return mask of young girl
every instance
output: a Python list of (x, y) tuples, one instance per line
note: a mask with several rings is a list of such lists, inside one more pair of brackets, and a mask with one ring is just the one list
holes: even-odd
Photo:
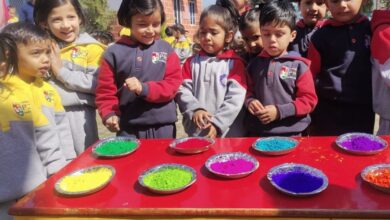
[(160, 0), (123, 0), (118, 13), (119, 24), (132, 29), (131, 37), (124, 36), (116, 43), (110, 46), (105, 53), (100, 69), (96, 94), (96, 101), (99, 112), (105, 126), (112, 131), (117, 131), (119, 136), (130, 136), (140, 138), (172, 138), (176, 136), (175, 123), (177, 119), (175, 103), (173, 99), (182, 81), (179, 58), (169, 44), (162, 40), (155, 40), (160, 37), (161, 25), (165, 19), (163, 6)]
[(302, 19), (297, 22), (297, 26), (296, 31), (297, 31), (297, 35), (293, 42), (289, 46), (289, 50), (293, 50), (300, 53), (302, 57), (307, 57), (307, 51), (309, 44), (311, 40), (311, 36), (322, 26), (323, 22), (322, 21), (326, 14), (327, 8), (325, 4), (324, 0), (297, 0), (299, 7), (301, 13)]
[(192, 47), (191, 49), (192, 44), (190, 40), (185, 35), (187, 31), (185, 30), (184, 26), (180, 24), (177, 24), (173, 26), (172, 27), (175, 39), (171, 44), (172, 47), (175, 51), (179, 57), (181, 64), (184, 64), (185, 60), (190, 56), (192, 55)]
[(75, 150), (79, 155), (87, 147), (94, 143), (98, 139), (97, 130), (95, 104), (96, 73), (99, 63), (101, 55), (106, 47), (86, 33), (79, 34), (81, 26), (85, 21), (80, 4), (77, 0), (55, 0), (49, 1), (41, 0), (37, 0), (35, 4), (34, 13), (34, 19), (36, 23), (48, 30), (57, 42), (57, 44), (53, 44), (53, 51), (51, 59), (52, 63), (51, 69), (52, 77), (51, 82), (58, 91), (62, 99), (71, 127)]
[(243, 61), (232, 50), (227, 49), (233, 38), (237, 25), (237, 20), (238, 14), (230, 0), (223, 0), (214, 5), (210, 6), (203, 11), (200, 18), (199, 36), (201, 49), (199, 54), (188, 59), (183, 66), (183, 73), (184, 81), (177, 95), (177, 100), (180, 109), (183, 115), (183, 123), (185, 130), (189, 136), (206, 136), (208, 137), (241, 136), (242, 129), (237, 129), (242, 121), (236, 119), (243, 105), (246, 91), (246, 86), (245, 69)]
[[(43, 113), (39, 97), (33, 93), (34, 87), (41, 84), (41, 77), (50, 69), (50, 39), (48, 34), (44, 31), (31, 24), (14, 23), (7, 26), (4, 31), (13, 35), (0, 34), (0, 63), (2, 75), (0, 82), (0, 144), (1, 148), (0, 155), (1, 164), (0, 169), (0, 219), (12, 219), (7, 213), (7, 209), (19, 198), (33, 189), (46, 180), (47, 177), (55, 173), (66, 164), (61, 148), (61, 143), (57, 129)], [(17, 32), (10, 30), (10, 28), (17, 28)], [(11, 39), (15, 40), (16, 44)]]
[(243, 54), (243, 59), (244, 59), (248, 62), (253, 58), (257, 56), (262, 50), (263, 46), (261, 38), (259, 18), (260, 14), (260, 5), (256, 5), (255, 9), (251, 9), (242, 15), (240, 21), (239, 25), (239, 29), (246, 44), (247, 52), (248, 53)]

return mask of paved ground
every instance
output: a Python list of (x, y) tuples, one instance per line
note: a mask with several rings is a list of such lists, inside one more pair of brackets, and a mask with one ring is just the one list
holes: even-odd
[[(99, 133), (99, 137), (102, 138), (113, 136), (115, 136), (115, 134), (109, 131), (102, 125), (101, 120), (99, 116), (97, 116), (98, 128)], [(179, 111), (178, 112), (178, 122), (176, 123), (177, 129), (177, 138), (184, 137), (188, 136), (185, 133), (181, 122), (182, 118), (182, 117)], [(378, 125), (379, 117), (376, 117), (374, 131), (375, 134), (379, 126)]]

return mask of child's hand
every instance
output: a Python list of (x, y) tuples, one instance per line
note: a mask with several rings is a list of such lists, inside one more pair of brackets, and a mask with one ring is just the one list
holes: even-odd
[(126, 86), (129, 90), (130, 91), (136, 93), (138, 96), (142, 91), (142, 85), (140, 81), (135, 77), (130, 77), (125, 80), (124, 86)]
[(262, 123), (263, 124), (268, 124), (278, 119), (279, 117), (279, 113), (277, 107), (274, 105), (266, 105), (263, 110), (260, 110), (260, 114), (256, 116), (258, 117), (258, 118)]
[(248, 104), (248, 109), (251, 114), (257, 116), (259, 115), (261, 110), (264, 110), (264, 107), (259, 100), (255, 99)]
[(51, 44), (51, 51), (50, 55), (51, 65), (51, 69), (54, 76), (56, 76), (59, 74), (60, 70), (62, 67), (63, 66), (62, 61), (60, 55), (60, 51), (59, 47), (57, 43), (53, 41)]
[(195, 123), (197, 127), (201, 129), (205, 129), (211, 126), (211, 123), (210, 123), (212, 115), (206, 111), (204, 110), (196, 110), (194, 114), (192, 119), (193, 123)]
[(214, 125), (210, 123), (209, 132), (206, 136), (208, 138), (216, 138), (217, 134), (217, 130)]
[(104, 122), (104, 124), (107, 128), (108, 130), (112, 132), (116, 132), (120, 130), (119, 124), (119, 120), (118, 116), (115, 115), (110, 117)]

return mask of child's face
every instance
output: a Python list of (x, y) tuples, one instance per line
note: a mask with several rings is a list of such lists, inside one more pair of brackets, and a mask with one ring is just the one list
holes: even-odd
[(269, 24), (262, 25), (260, 28), (261, 33), (261, 37), (264, 49), (268, 54), (275, 57), (276, 56), (280, 56), (286, 53), (289, 43), (293, 41), (296, 35), (296, 31), (291, 31), (291, 30), (287, 25), (283, 24), (277, 26), (273, 23), (269, 23)]
[(161, 30), (161, 17), (160, 10), (156, 10), (150, 15), (146, 16), (139, 13), (136, 14), (131, 17), (131, 38), (138, 43), (145, 45), (151, 45), (155, 40), (159, 38)]
[(250, 53), (255, 54), (256, 54), (260, 53), (263, 48), (263, 44), (261, 39), (260, 26), (258, 22), (255, 22), (245, 28), (242, 32), (242, 34), (243, 38), (246, 43), (248, 49)]
[(14, 8), (9, 8), (9, 12), (8, 10), (9, 14), (9, 16), (12, 17), (16, 16), (16, 9)]
[(318, 21), (323, 19), (326, 13), (327, 8), (326, 7), (324, 0), (301, 0), (299, 6), (301, 14), (303, 18), (305, 24), (309, 26), (314, 26)]
[(31, 82), (37, 77), (41, 77), (45, 75), (50, 69), (50, 52), (51, 54), (50, 40), (42, 40), (44, 41), (30, 42), (26, 44), (22, 43), (17, 44), (18, 69), (18, 74), (21, 78)]
[(209, 16), (205, 16), (207, 17), (204, 17), (200, 25), (199, 32), (199, 39), (201, 48), (208, 54), (217, 55), (223, 52), (226, 43), (230, 43), (232, 41), (233, 37), (233, 33), (231, 32), (226, 33), (224, 29), (217, 23), (215, 19)]
[(328, 8), (328, 9), (331, 13), (333, 18), (334, 19), (339, 22), (344, 23), (349, 23), (353, 21), (356, 18), (360, 11), (362, 4), (366, 1), (364, 0), (326, 0), (326, 4)]
[(55, 8), (51, 11), (48, 17), (45, 27), (49, 29), (51, 33), (59, 39), (67, 43), (71, 43), (75, 41), (79, 35), (80, 31), (80, 27), (81, 21), (74, 7), (69, 2), (65, 4)]

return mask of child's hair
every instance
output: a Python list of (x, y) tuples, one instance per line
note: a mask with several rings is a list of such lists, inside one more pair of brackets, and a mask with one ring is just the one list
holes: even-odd
[(105, 45), (107, 45), (113, 42), (114, 42), (114, 38), (111, 32), (105, 31), (93, 31), (95, 32), (91, 32), (90, 35), (101, 43)]
[(43, 0), (36, 0), (35, 2), (33, 15), (34, 19), (34, 21), (37, 25), (41, 25), (45, 24), (47, 20), (49, 15), (53, 9), (69, 3), (73, 6), (81, 22), (81, 25), (85, 24), (85, 16), (84, 16), (82, 8), (78, 0), (49, 0), (51, 1)]
[(202, 11), (200, 18), (200, 23), (202, 23), (203, 19), (209, 16), (215, 18), (217, 22), (224, 30), (227, 34), (230, 30), (234, 33), (236, 32), (238, 25), (239, 14), (234, 4), (231, 0), (217, 0), (216, 4), (214, 5), (209, 6), (209, 7)]
[(3, 29), (3, 33), (7, 34), (12, 35), (12, 38), (16, 44), (21, 44), (21, 43), (25, 45), (32, 43), (43, 41), (51, 39), (49, 34), (43, 29), (36, 25), (30, 23), (24, 22), (16, 22), (18, 23), (13, 23), (8, 25)]
[(254, 24), (259, 23), (260, 11), (260, 9), (257, 5), (256, 7), (247, 11), (241, 16), (239, 24), (239, 30), (242, 31)]
[(296, 18), (295, 11), (293, 6), (289, 0), (276, 0), (272, 1), (269, 1), (262, 7), (260, 17), (260, 26), (263, 26), (269, 24), (273, 24), (277, 26), (283, 25), (287, 25), (291, 30), (295, 30), (296, 28)]
[(170, 37), (173, 36), (173, 26), (168, 26), (167, 28), (166, 26), (165, 32), (166, 36)]
[(130, 28), (131, 28), (131, 17), (137, 14), (142, 14), (140, 15), (148, 16), (154, 13), (155, 9), (160, 11), (161, 19), (161, 23), (162, 25), (165, 21), (165, 14), (163, 6), (161, 2), (161, 0), (123, 0), (118, 11), (117, 16), (119, 24), (125, 27)]
[(187, 32), (182, 24), (176, 24), (172, 26), (173, 30), (177, 31), (182, 35), (183, 35)]
[(0, 75), (0, 77), (2, 77), (10, 73), (14, 73), (17, 69), (17, 63), (16, 46), (15, 42), (13, 40), (11, 35), (6, 33), (0, 33), (0, 64), (4, 62), (6, 63), (6, 67), (5, 70), (4, 75)]

